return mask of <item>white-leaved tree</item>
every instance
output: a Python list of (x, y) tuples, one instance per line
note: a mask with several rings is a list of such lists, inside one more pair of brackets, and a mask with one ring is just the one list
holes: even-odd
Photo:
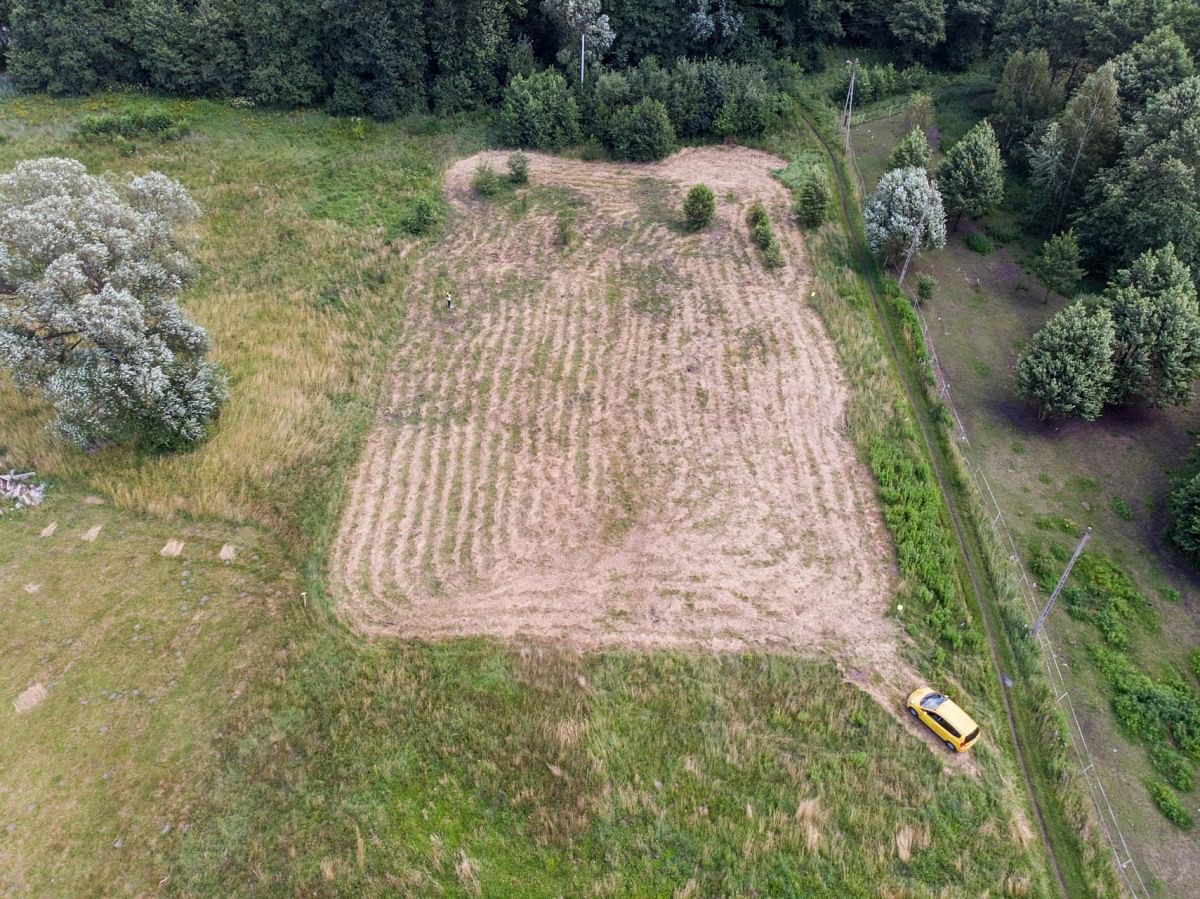
[(890, 170), (880, 180), (864, 209), (864, 227), (866, 240), (873, 253), (886, 265), (893, 265), (905, 258), (916, 238), (916, 249), (945, 247), (946, 237), (946, 218), (941, 195), (935, 184), (931, 182), (925, 169), (919, 166)]
[(72, 159), (48, 158), (22, 162), (0, 178), (0, 363), (21, 390), (40, 392), (57, 413), (51, 427), (64, 439), (82, 449), (113, 442), (135, 442), (155, 450), (180, 449), (203, 439), (225, 395), (224, 377), (205, 357), (210, 345), (205, 331), (187, 318), (176, 303), (176, 294), (193, 278), (192, 267), (178, 240), (178, 231), (200, 213), (183, 185), (161, 174), (103, 178), (90, 175), (82, 164)]
[(608, 14), (601, 14), (601, 0), (543, 0), (543, 9), (558, 25), (570, 41), (570, 45), (562, 49), (558, 55), (560, 63), (565, 66), (572, 58), (578, 58), (580, 82), (584, 80), (586, 60), (594, 63), (599, 62), (615, 40), (615, 33), (612, 29)]

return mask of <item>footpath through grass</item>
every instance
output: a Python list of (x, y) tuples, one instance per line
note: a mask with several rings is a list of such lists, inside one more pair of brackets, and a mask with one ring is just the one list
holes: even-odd
[[(95, 170), (159, 168), (184, 181), (207, 211), (197, 244), (206, 275), (185, 299), (186, 309), (211, 331), (233, 395), (214, 441), (192, 454), (153, 461), (117, 451), (78, 456), (51, 444), (41, 431), (42, 411), (0, 384), (0, 456), (54, 478), (48, 504), (38, 512), (0, 517), (0, 603), (8, 630), (0, 665), (6, 701), (36, 682), (49, 688), (40, 706), (19, 714), (6, 702), (0, 765), (0, 891), (16, 893), (336, 894), (561, 895), (565, 894), (874, 896), (884, 893), (1046, 894), (1048, 881), (1004, 756), (987, 742), (977, 749), (982, 778), (947, 774), (939, 758), (826, 663), (789, 657), (613, 653), (584, 656), (481, 642), (363, 645), (328, 617), (320, 567), (343, 479), (374, 406), (374, 392), (406, 277), (404, 224), (417, 197), (435, 195), (443, 163), (484, 143), (487, 129), (470, 119), (441, 126), (422, 119), (386, 126), (193, 103), (116, 96), (61, 102), (29, 97), (0, 103), (0, 166), (38, 155), (75, 155)], [(79, 141), (78, 119), (150, 105), (169, 114), (165, 128), (115, 126)], [(968, 688), (984, 677), (977, 654), (965, 662), (918, 641), (919, 664)], [(1001, 725), (985, 688), (979, 712), (993, 731)], [(949, 605), (948, 634), (964, 620), (960, 604)], [(226, 541), (239, 547), (232, 564), (216, 557)], [(159, 553), (171, 538), (185, 543), (179, 557)]]

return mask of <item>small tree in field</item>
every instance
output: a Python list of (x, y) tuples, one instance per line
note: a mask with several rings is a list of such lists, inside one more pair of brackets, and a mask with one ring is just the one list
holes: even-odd
[(687, 228), (691, 231), (699, 231), (709, 226), (715, 216), (715, 197), (713, 191), (704, 184), (697, 184), (690, 189), (685, 198), (683, 209)]
[(1053, 236), (1047, 240), (1031, 265), (1032, 271), (1047, 285), (1043, 301), (1048, 302), (1050, 292), (1054, 291), (1067, 298), (1074, 297), (1084, 273), (1080, 265), (1080, 248), (1073, 231), (1069, 230)]
[(795, 209), (801, 225), (808, 228), (817, 228), (827, 220), (832, 197), (829, 184), (824, 172), (814, 167), (805, 175), (796, 192)]
[(964, 215), (977, 219), (1002, 201), (1004, 188), (1004, 169), (997, 140), (989, 122), (985, 119), (972, 129), (951, 148), (938, 171), (939, 183), (949, 210), (955, 217), (955, 228)]
[(529, 169), (527, 156), (519, 149), (510, 154), (507, 160), (510, 182), (517, 185), (523, 185), (529, 182)]
[(864, 229), (868, 245), (880, 260), (889, 266), (904, 259), (916, 236), (917, 249), (944, 247), (946, 238), (945, 215), (941, 196), (937, 188), (929, 179), (924, 169), (913, 167), (889, 171), (880, 180), (864, 210)]
[(192, 279), (192, 268), (177, 239), (177, 229), (198, 217), (199, 210), (182, 185), (158, 173), (108, 180), (89, 175), (81, 162), (52, 158), (21, 162), (0, 180), (0, 367), (9, 371), (19, 389), (41, 392), (57, 414), (52, 426), (59, 435), (81, 449), (112, 441), (138, 441), (153, 449), (178, 449), (195, 443), (204, 436), (225, 395), (223, 376), (205, 358), (209, 345), (205, 331), (186, 318), (174, 298)]
[(1018, 394), (1037, 405), (1041, 417), (1077, 416), (1092, 421), (1100, 415), (1108, 398), (1114, 370), (1112, 357), (1115, 332), (1110, 314), (1103, 308), (1090, 308), (1081, 301), (1061, 311), (1037, 333), (1018, 362), (1016, 371)]
[(925, 132), (922, 128), (914, 127), (896, 146), (889, 157), (888, 164), (889, 169), (914, 167), (928, 168), (931, 156), (931, 152)]

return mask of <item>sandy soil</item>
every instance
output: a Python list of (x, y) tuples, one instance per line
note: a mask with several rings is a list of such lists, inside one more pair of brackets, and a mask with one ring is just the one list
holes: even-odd
[[(531, 154), (528, 210), (518, 215), (512, 202), (484, 204), (470, 192), (470, 178), (482, 158), (504, 171), (503, 153), (463, 159), (446, 174), (446, 190), (453, 212), (448, 238), (414, 264), (415, 273), (375, 427), (355, 473), (334, 554), (333, 579), (341, 612), (364, 633), (434, 639), (474, 634), (541, 639), (576, 648), (819, 649), (831, 652), (855, 681), (893, 705), (898, 660), (899, 630), (885, 615), (895, 589), (893, 552), (875, 502), (872, 483), (843, 433), (848, 387), (819, 319), (803, 300), (809, 275), (802, 242), (789, 214), (787, 192), (769, 173), (783, 161), (742, 147), (687, 149), (657, 165), (635, 166), (583, 163)], [(718, 221), (700, 235), (682, 234), (670, 221), (685, 188), (702, 180), (718, 194)], [(785, 264), (775, 275), (765, 271), (744, 225), (747, 208), (756, 199), (766, 204), (784, 249)], [(557, 244), (557, 211), (538, 199), (554, 187), (554, 202), (574, 204), (578, 242), (567, 250)]]

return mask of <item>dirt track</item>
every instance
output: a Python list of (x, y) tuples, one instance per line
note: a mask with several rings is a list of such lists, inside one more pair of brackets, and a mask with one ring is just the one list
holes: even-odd
[[(375, 427), (355, 473), (334, 554), (333, 580), (342, 613), (363, 632), (434, 639), (469, 634), (540, 638), (575, 647), (826, 648), (863, 671), (892, 671), (899, 631), (884, 614), (894, 592), (893, 554), (875, 503), (871, 482), (843, 432), (848, 390), (820, 321), (803, 301), (808, 275), (802, 242), (791, 223), (786, 190), (768, 173), (782, 161), (744, 148), (688, 149), (655, 166), (614, 166), (531, 155), (528, 202), (483, 203), (470, 192), (469, 180), (481, 158), (504, 170), (502, 153), (460, 161), (446, 175), (452, 235), (418, 261)], [(670, 223), (684, 189), (701, 180), (718, 194), (718, 221), (701, 235), (682, 234)], [(756, 198), (765, 202), (784, 248), (785, 265), (776, 275), (766, 272), (744, 226), (746, 210)], [(559, 246), (559, 216), (573, 218), (574, 246)]]

